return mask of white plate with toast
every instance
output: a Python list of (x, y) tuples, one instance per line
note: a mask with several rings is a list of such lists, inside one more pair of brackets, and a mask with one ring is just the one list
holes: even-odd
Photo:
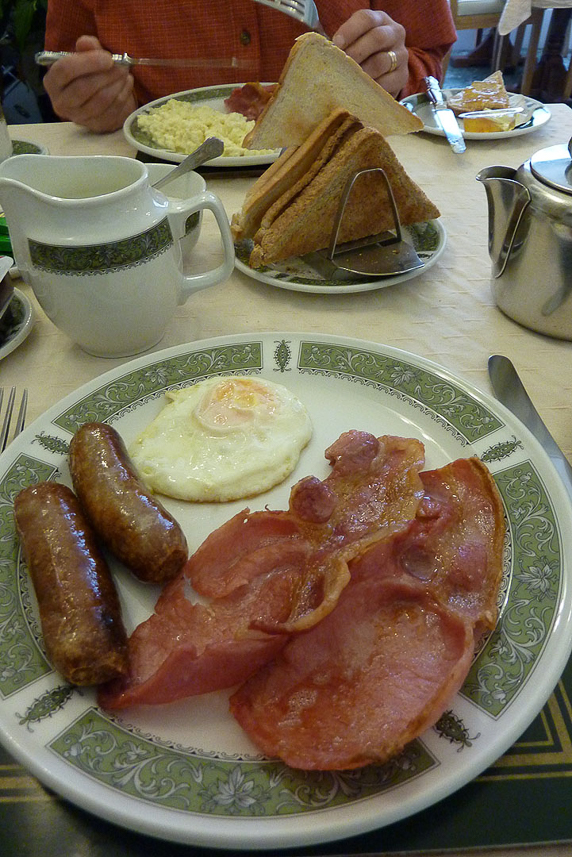
[[(188, 154), (169, 150), (158, 146), (138, 125), (139, 116), (165, 104), (169, 100), (174, 99), (191, 104), (195, 106), (209, 107), (222, 113), (228, 113), (224, 103), (225, 99), (229, 97), (233, 90), (244, 84), (234, 83), (198, 88), (177, 93), (157, 99), (144, 105), (136, 110), (125, 120), (123, 128), (125, 137), (130, 144), (139, 151), (159, 159), (180, 164)], [(208, 162), (207, 166), (226, 167), (232, 168), (268, 165), (275, 161), (279, 153), (277, 151), (271, 154), (264, 154), (254, 153), (242, 156), (223, 156), (215, 158)], [(211, 132), (206, 136), (212, 136)]]
[[(533, 111), (529, 120), (524, 124), (507, 131), (479, 132), (464, 132), (462, 119), (458, 119), (465, 140), (486, 140), (505, 139), (531, 133), (544, 125), (551, 117), (550, 110), (543, 104), (535, 99), (524, 97), (526, 102), (526, 108)], [(425, 93), (419, 93), (405, 98), (400, 102), (418, 116), (423, 123), (423, 131), (433, 135), (444, 137), (444, 132), (437, 124), (429, 101)], [(442, 90), (445, 98), (449, 95), (459, 93), (461, 89)], [(509, 94), (509, 105), (512, 97)]]
[[(250, 851), (316, 845), (382, 828), (440, 801), (480, 774), (514, 743), (545, 704), (567, 661), (572, 641), (572, 513), (570, 501), (545, 451), (525, 427), (497, 401), (429, 360), (395, 348), (345, 337), (277, 331), (229, 336), (185, 344), (134, 359), (88, 382), (48, 410), (12, 442), (0, 459), (0, 663), (0, 739), (15, 758), (56, 793), (101, 818), (150, 836), (194, 846)], [(315, 431), (295, 470), (285, 482), (248, 502), (252, 510), (287, 508), (291, 484), (310, 473), (324, 479), (328, 469), (323, 450), (345, 430), (357, 429), (417, 438), (425, 444), (426, 470), (472, 454), (486, 462), (501, 493), (508, 524), (499, 624), (476, 656), (464, 686), (452, 701), (447, 715), (388, 764), (338, 772), (303, 772), (262, 756), (228, 713), (228, 692), (219, 691), (161, 706), (145, 706), (110, 715), (99, 708), (93, 688), (78, 689), (64, 682), (47, 661), (34, 595), (14, 527), (13, 502), (18, 490), (44, 479), (70, 484), (68, 457), (70, 439), (78, 425), (94, 420), (111, 424), (128, 444), (159, 411), (165, 391), (220, 374), (250, 375), (281, 382), (307, 406)], [(245, 507), (245, 501), (195, 504), (172, 500), (165, 503), (183, 527), (193, 552), (208, 533)], [(115, 561), (112, 566), (128, 631), (151, 613), (158, 589), (139, 582)]]
[(254, 279), (279, 288), (293, 291), (333, 295), (354, 293), (375, 290), (401, 284), (413, 278), (418, 277), (428, 270), (438, 261), (445, 249), (446, 243), (446, 231), (440, 220), (433, 220), (408, 227), (403, 227), (404, 239), (413, 245), (423, 263), (421, 267), (405, 273), (373, 278), (356, 275), (341, 279), (328, 279), (317, 272), (302, 258), (294, 257), (259, 268), (252, 268), (248, 262), (251, 246), (250, 242), (238, 242), (235, 246), (236, 255), (235, 264), (237, 269)]

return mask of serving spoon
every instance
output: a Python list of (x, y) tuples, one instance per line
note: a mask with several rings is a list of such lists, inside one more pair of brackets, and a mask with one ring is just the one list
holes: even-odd
[(212, 159), (221, 156), (224, 150), (224, 142), (215, 137), (210, 137), (205, 140), (195, 151), (190, 154), (175, 168), (166, 175), (153, 183), (152, 187), (156, 189), (160, 189), (173, 180)]

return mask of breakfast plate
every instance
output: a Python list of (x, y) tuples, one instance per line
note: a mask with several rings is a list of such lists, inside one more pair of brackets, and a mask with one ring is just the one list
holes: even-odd
[[(271, 332), (230, 336), (190, 343), (134, 359), (96, 378), (56, 404), (18, 436), (0, 458), (0, 699), (0, 738), (13, 756), (55, 792), (99, 817), (155, 837), (197, 846), (252, 850), (305, 846), (344, 838), (389, 825), (439, 801), (479, 775), (513, 744), (543, 707), (569, 657), (572, 640), (572, 511), (570, 501), (543, 448), (520, 422), (498, 402), (429, 360), (377, 343), (326, 335)], [(353, 428), (418, 438), (425, 444), (427, 468), (438, 467), (459, 457), (478, 456), (488, 464), (500, 492), (508, 525), (498, 626), (477, 654), (465, 683), (439, 722), (387, 764), (348, 771), (302, 772), (261, 756), (228, 713), (228, 692), (217, 692), (157, 707), (149, 706), (110, 715), (99, 708), (92, 689), (69, 686), (51, 667), (46, 658), (34, 596), (14, 529), (13, 501), (20, 488), (45, 479), (70, 483), (67, 457), (71, 435), (79, 425), (92, 420), (111, 423), (128, 444), (160, 410), (163, 392), (220, 374), (255, 375), (286, 385), (309, 409), (314, 434), (287, 482), (247, 502), (251, 509), (287, 509), (290, 486), (308, 473), (324, 479), (328, 468), (323, 451), (341, 432)], [(165, 502), (186, 531), (192, 552), (212, 530), (248, 505), (245, 501), (196, 504)], [(115, 564), (114, 569), (128, 633), (152, 612), (158, 589), (142, 585)]]
[[(507, 131), (485, 132), (463, 132), (464, 138), (468, 140), (490, 140), (510, 138), (534, 132), (548, 122), (551, 117), (550, 111), (543, 103), (527, 96), (517, 96), (525, 101), (527, 110), (533, 110), (532, 115), (527, 123)], [(401, 103), (418, 116), (423, 123), (423, 131), (434, 135), (443, 137), (444, 133), (435, 120), (429, 101), (424, 92), (403, 98)], [(443, 90), (444, 97), (457, 93), (461, 89)], [(462, 130), (462, 120), (458, 121)], [(509, 104), (512, 99), (509, 94)]]
[(14, 293), (8, 309), (0, 323), (0, 360), (17, 348), (27, 337), (32, 329), (34, 321), (32, 306), (27, 296), (18, 289), (14, 289)]
[[(244, 84), (237, 83), (203, 87), (179, 92), (172, 95), (160, 98), (146, 104), (136, 110), (125, 120), (123, 128), (124, 134), (128, 142), (139, 151), (163, 160), (179, 163), (186, 157), (186, 153), (176, 152), (161, 148), (154, 143), (143, 130), (138, 127), (139, 116), (153, 108), (159, 107), (173, 98), (197, 106), (210, 107), (222, 113), (227, 113), (224, 102), (234, 89)], [(240, 156), (222, 156), (209, 161), (207, 166), (228, 167), (249, 167), (272, 164), (279, 155), (279, 151), (268, 154), (256, 154)]]
[(257, 269), (251, 268), (248, 262), (252, 244), (248, 241), (238, 242), (235, 246), (236, 257), (235, 264), (237, 269), (254, 279), (282, 289), (319, 294), (343, 294), (370, 291), (400, 284), (406, 281), (419, 276), (429, 269), (439, 260), (446, 246), (446, 230), (439, 219), (403, 228), (404, 239), (413, 245), (424, 265), (406, 273), (372, 278), (356, 275), (349, 275), (342, 280), (327, 279), (310, 266), (303, 258), (294, 257)]

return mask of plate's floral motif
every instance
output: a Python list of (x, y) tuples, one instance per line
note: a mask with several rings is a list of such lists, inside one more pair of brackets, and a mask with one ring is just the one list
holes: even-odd
[(52, 670), (37, 642), (38, 629), (34, 618), (30, 619), (29, 609), (28, 586), (20, 588), (18, 574), (19, 545), (14, 526), (13, 505), (15, 496), (23, 488), (38, 481), (52, 479), (56, 471), (54, 467), (22, 454), (10, 467), (0, 481), (0, 699), (8, 697)]
[(333, 384), (350, 382), (372, 388), (382, 404), (390, 397), (409, 413), (420, 412), (434, 421), (436, 434), (452, 438), (455, 446), (488, 461), (502, 496), (508, 524), (500, 622), (477, 656), (462, 692), (474, 715), (470, 722), (451, 710), (437, 723), (435, 739), (464, 759), (482, 751), (481, 729), (509, 713), (541, 662), (562, 601), (565, 539), (542, 475), (527, 457), (526, 440), (509, 431), (500, 418), (460, 384), (404, 354), (374, 345), (282, 334), (182, 349), (168, 357), (158, 355), (115, 371), (59, 413), (34, 436), (25, 453), (18, 453), (0, 474), (0, 700), (14, 699), (15, 726), (36, 737), (49, 724), (51, 738), (43, 744), (54, 756), (120, 796), (179, 812), (224, 818), (265, 819), (335, 810), (397, 788), (405, 789), (410, 781), (439, 771), (442, 753), (430, 741), (417, 740), (389, 764), (344, 772), (305, 773), (293, 771), (277, 761), (184, 745), (158, 735), (148, 734), (123, 719), (107, 716), (93, 706), (93, 694), (80, 694), (61, 682), (47, 661), (27, 571), (20, 558), (13, 518), (13, 500), (20, 489), (39, 480), (66, 478), (69, 437), (86, 420), (116, 422), (170, 388), (185, 385), (216, 374), (277, 372), (303, 376), (310, 387), (325, 375)]
[(253, 342), (244, 345), (195, 350), (129, 372), (85, 397), (56, 419), (54, 423), (72, 434), (79, 426), (89, 421), (110, 421), (128, 406), (140, 404), (153, 394), (159, 395), (169, 388), (204, 379), (213, 375), (260, 370), (262, 366), (262, 346), (260, 342)]
[(129, 733), (94, 709), (90, 709), (51, 743), (50, 748), (74, 766), (106, 785), (143, 800), (180, 810), (223, 816), (271, 816), (295, 814), (338, 806), (360, 800), (399, 785), (426, 772), (437, 762), (419, 740), (411, 743), (401, 755), (382, 766), (373, 766), (346, 772), (309, 772), (295, 771), (276, 761), (230, 761), (204, 756), (197, 751), (182, 752)]
[(535, 669), (554, 621), (562, 584), (563, 570), (561, 566), (562, 549), (560, 535), (550, 500), (534, 467), (529, 461), (495, 473), (495, 480), (506, 505), (513, 548), (510, 575), (509, 595), (498, 626), (474, 665), (464, 685), (463, 693), (495, 716), (499, 716), (519, 691)]
[(466, 442), (473, 442), (497, 430), (502, 424), (496, 416), (453, 383), (445, 380), (440, 376), (382, 353), (316, 342), (302, 342), (300, 351), (299, 366), (301, 371), (307, 370), (347, 377), (349, 380), (375, 383), (392, 394), (403, 396), (426, 409), (428, 413), (450, 424)]
[[(340, 287), (357, 285), (372, 281), (374, 277), (363, 278), (358, 275), (351, 275), (346, 273), (338, 278), (329, 279), (325, 274), (318, 273), (303, 257), (292, 257), (283, 261), (257, 269), (258, 273), (267, 274), (278, 282), (301, 284), (305, 286), (331, 287), (334, 291)], [(441, 247), (442, 237), (434, 222), (429, 221), (402, 228), (404, 233), (408, 236), (411, 243), (424, 263), (428, 263)], [(252, 240), (242, 240), (235, 243), (236, 257), (246, 268), (250, 268), (249, 260), (253, 245)]]

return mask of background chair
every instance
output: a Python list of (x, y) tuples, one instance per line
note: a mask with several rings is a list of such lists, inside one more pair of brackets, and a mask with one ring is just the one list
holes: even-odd
[[(451, 11), (457, 31), (473, 29), (477, 31), (476, 42), (477, 47), (482, 39), (482, 31), (491, 28), (495, 29), (491, 71), (501, 68), (501, 58), (502, 50), (506, 37), (501, 37), (496, 30), (504, 7), (504, 0), (450, 0)], [(442, 76), (444, 77), (450, 58), (450, 54), (444, 59)]]

